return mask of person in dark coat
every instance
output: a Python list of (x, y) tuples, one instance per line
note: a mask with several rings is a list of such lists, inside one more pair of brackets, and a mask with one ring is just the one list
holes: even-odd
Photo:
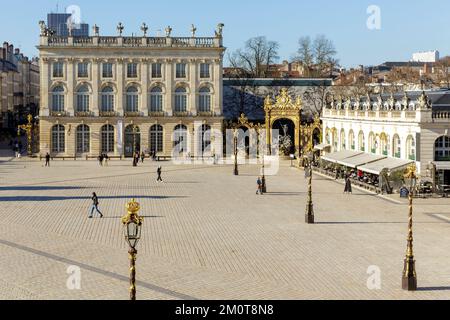
[(157, 170), (157, 182), (163, 182), (161, 175), (162, 175), (162, 168), (160, 165)]
[(100, 218), (103, 218), (103, 215), (98, 208), (99, 203), (98, 198), (98, 197), (94, 191), (92, 198), (92, 204), (90, 213), (89, 218), (92, 218), (93, 216), (94, 211), (96, 211), (100, 216)]
[(141, 154), (141, 163), (144, 163), (145, 158), (145, 154), (143, 151)]
[(50, 155), (48, 152), (45, 157), (45, 166), (48, 167), (46, 166), (50, 167)]
[(345, 181), (345, 188), (344, 193), (351, 194), (352, 194), (352, 186), (351, 181), (349, 176), (346, 176)]

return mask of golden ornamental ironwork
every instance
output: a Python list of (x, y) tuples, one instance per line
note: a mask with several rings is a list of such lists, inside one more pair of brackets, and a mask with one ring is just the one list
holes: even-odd
[(140, 209), (140, 204), (133, 199), (131, 202), (127, 203), (126, 208), (128, 213), (122, 218), (122, 222), (124, 225), (129, 223), (133, 221), (137, 221), (140, 225), (142, 223), (143, 219), (142, 217), (139, 217), (138, 213)]
[(282, 88), (280, 93), (275, 99), (275, 104), (269, 96), (266, 97), (265, 102), (265, 111), (278, 110), (293, 110), (298, 111), (302, 110), (303, 104), (301, 97), (297, 97), (295, 101), (293, 101), (286, 88)]

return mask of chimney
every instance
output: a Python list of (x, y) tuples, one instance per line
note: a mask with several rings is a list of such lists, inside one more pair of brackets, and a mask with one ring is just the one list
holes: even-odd
[(19, 55), (20, 53), (20, 48), (16, 48), (14, 52), (16, 54), (14, 55)]

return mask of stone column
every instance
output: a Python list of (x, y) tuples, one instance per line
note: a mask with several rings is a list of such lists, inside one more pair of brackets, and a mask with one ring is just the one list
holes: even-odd
[(92, 65), (91, 71), (92, 73), (92, 103), (91, 112), (93, 112), (95, 116), (99, 116), (100, 108), (99, 104), (100, 84), (99, 72), (100, 68), (99, 67), (101, 63), (101, 60), (97, 59), (93, 59), (91, 63)]
[(147, 117), (148, 115), (148, 85), (149, 77), (148, 73), (149, 67), (148, 60), (146, 59), (142, 59), (140, 64), (141, 68), (141, 87), (142, 93), (141, 97), (140, 110), (139, 110), (143, 115)]
[(40, 90), (40, 116), (49, 116), (50, 105), (49, 102), (49, 91), (50, 81), (49, 72), (50, 64), (48, 58), (44, 58), (40, 60), (40, 85), (41, 83)]
[(163, 100), (164, 100), (164, 111), (168, 116), (172, 116), (173, 114), (173, 104), (174, 84), (173, 63), (173, 59), (166, 59), (165, 64), (165, 68), (166, 74), (165, 78), (166, 90), (166, 94)]
[(197, 61), (194, 59), (190, 59), (189, 68), (189, 75), (190, 93), (189, 106), (188, 112), (194, 116), (196, 116), (198, 111), (197, 106), (197, 92), (198, 82)]
[(75, 106), (75, 101), (74, 97), (75, 93), (75, 66), (74, 68), (75, 61), (72, 59), (68, 59), (65, 61), (67, 66), (66, 68), (67, 76), (66, 74), (67, 84), (67, 92), (66, 101), (67, 105), (65, 107), (65, 111), (69, 113), (71, 115), (69, 116), (74, 116)]
[(215, 93), (213, 99), (213, 108), (215, 116), (222, 116), (223, 110), (223, 83), (222, 66), (223, 62), (222, 59), (215, 59), (213, 65), (213, 73), (214, 91)]
[(124, 116), (124, 60), (122, 59), (118, 59), (116, 63), (116, 71), (117, 73), (116, 77), (117, 81), (117, 91), (115, 107), (116, 112), (120, 112), (120, 116)]

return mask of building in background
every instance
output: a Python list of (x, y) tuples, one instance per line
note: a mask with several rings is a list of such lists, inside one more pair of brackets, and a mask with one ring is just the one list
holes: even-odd
[(435, 63), (439, 61), (440, 59), (440, 55), (439, 51), (435, 50), (433, 51), (429, 51), (414, 53), (412, 57), (412, 62), (431, 63)]
[(132, 156), (134, 151), (155, 152), (161, 156), (188, 156), (191, 149), (194, 156), (197, 149), (193, 144), (192, 133), (200, 133), (202, 153), (212, 144), (211, 139), (204, 135), (209, 129), (222, 130), (223, 124), (222, 80), (223, 74), (223, 54), (222, 23), (218, 27), (214, 37), (196, 37), (194, 27), (191, 37), (171, 37), (171, 28), (167, 26), (165, 37), (147, 37), (147, 26), (142, 26), (143, 35), (139, 37), (122, 36), (123, 24), (118, 25), (119, 36), (100, 36), (98, 26), (94, 27), (94, 36), (85, 38), (52, 36), (42, 24), (39, 49), (41, 73), (40, 154), (50, 153), (54, 156), (98, 156), (101, 152), (114, 156)]
[(5, 42), (0, 50), (0, 129), (17, 130), (17, 124), (25, 122), (27, 114), (38, 115), (39, 99), (40, 92), (39, 88), (40, 82), (38, 58), (30, 59), (22, 54), (19, 49), (14, 49), (14, 45)]
[(77, 25), (72, 24), (72, 27), (70, 27), (71, 23), (72, 14), (68, 13), (49, 13), (47, 16), (47, 25), (49, 29), (53, 31), (55, 36), (68, 37), (69, 35), (69, 30), (72, 29), (72, 36), (77, 37), (89, 37), (89, 24), (84, 23), (76, 24)]

